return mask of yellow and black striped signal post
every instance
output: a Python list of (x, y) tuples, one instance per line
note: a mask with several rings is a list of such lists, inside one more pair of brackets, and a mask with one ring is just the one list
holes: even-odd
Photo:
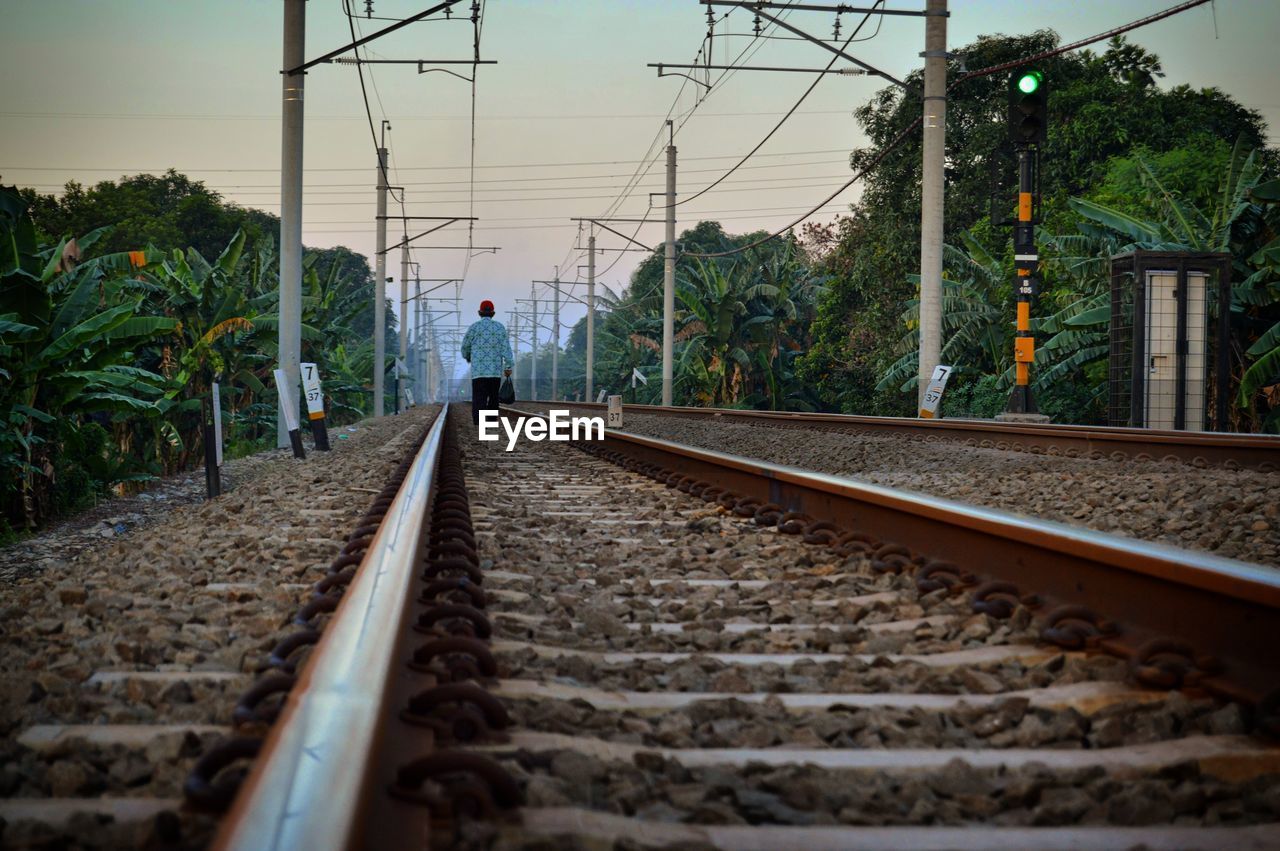
[(1016, 282), (1016, 331), (1014, 351), (1015, 369), (1015, 386), (1008, 402), (1007, 413), (1028, 414), (1037, 412), (1029, 383), (1031, 366), (1034, 362), (1035, 343), (1030, 326), (1031, 300), (1035, 293), (1038, 269), (1038, 257), (1034, 235), (1035, 209), (1033, 182), (1036, 155), (1034, 150), (1024, 148), (1018, 151), (1020, 176), (1018, 214), (1014, 235)]
[(1047, 89), (1043, 74), (1037, 70), (1029, 69), (1015, 73), (1009, 80), (1008, 130), (1017, 150), (1019, 175), (1018, 214), (1014, 227), (1014, 245), (1016, 278), (1016, 331), (1014, 351), (1015, 369), (1015, 385), (1009, 400), (1006, 413), (1010, 415), (1034, 415), (1038, 414), (1030, 386), (1030, 374), (1035, 354), (1035, 343), (1030, 326), (1031, 304), (1038, 280), (1039, 260), (1035, 236), (1035, 226), (1038, 220), (1039, 146), (1046, 138)]

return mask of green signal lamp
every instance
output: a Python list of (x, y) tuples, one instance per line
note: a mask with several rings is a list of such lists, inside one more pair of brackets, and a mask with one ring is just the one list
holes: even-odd
[(1010, 140), (1019, 145), (1040, 145), (1046, 141), (1046, 129), (1048, 122), (1048, 96), (1050, 84), (1044, 72), (1037, 68), (1026, 68), (1011, 74), (1007, 79), (1008, 108), (1007, 125)]

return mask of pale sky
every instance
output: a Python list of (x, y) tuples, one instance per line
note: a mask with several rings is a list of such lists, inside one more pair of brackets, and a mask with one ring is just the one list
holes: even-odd
[[(401, 65), (366, 66), (375, 121), (388, 118), (392, 184), (405, 186), (408, 215), (477, 215), (474, 244), (502, 250), (472, 257), (463, 293), (464, 321), (472, 320), (480, 299), (493, 298), (504, 321), (514, 298), (529, 298), (530, 280), (586, 276), (573, 216), (641, 217), (664, 184), (662, 153), (653, 143), (683, 81), (659, 77), (647, 62), (691, 63), (706, 33), (704, 6), (693, 0), (487, 0), (481, 54), (500, 64), (480, 67), (476, 95), (474, 201), (471, 194), (471, 86), (458, 78)], [(174, 167), (241, 204), (279, 212), (281, 3), (272, 0), (4, 0), (0, 40), (0, 180), (51, 192), (71, 178), (85, 183)], [(756, 157), (719, 187), (679, 209), (678, 230), (712, 217), (732, 232), (782, 227), (848, 179), (847, 152), (866, 143), (850, 112), (884, 84), (870, 77), (828, 77)], [(344, 245), (373, 257), (375, 156), (354, 66), (319, 65), (306, 80), (304, 244), (317, 247)], [(1166, 74), (1160, 85), (1220, 86), (1269, 119), (1273, 143), (1280, 114), (1275, 43), (1280, 31), (1279, 0), (1218, 0), (1128, 36), (1161, 56)], [(740, 71), (730, 75), (696, 107), (690, 83), (677, 103), (678, 193), (690, 194), (710, 182), (758, 142), (810, 83), (810, 74)], [(952, 49), (982, 34), (1020, 34), (1048, 26), (1071, 42), (1174, 5), (1172, 0), (951, 0), (947, 42)], [(458, 21), (415, 24), (372, 44), (368, 59), (468, 59), (471, 54), (471, 26)], [(850, 52), (900, 78), (920, 66), (924, 24), (920, 18), (886, 16), (876, 37), (850, 47)], [(351, 41), (340, 0), (310, 0), (307, 11), (307, 57), (315, 57)], [(423, 240), (413, 253), (424, 278), (454, 278), (463, 272), (466, 251), (426, 248), (466, 244), (466, 229), (456, 225)], [(830, 58), (819, 46), (797, 40), (755, 41), (749, 64), (819, 68)], [(712, 62), (724, 64), (752, 43), (750, 13), (739, 9), (721, 24)], [(618, 291), (644, 254), (599, 254), (598, 278)], [(786, 20), (822, 38), (831, 38), (832, 14), (794, 10)], [(373, 0), (374, 15), (401, 18), (434, 5), (428, 0)], [(659, 211), (637, 238), (654, 246), (664, 238)], [(580, 304), (562, 308), (563, 335), (584, 312)], [(856, 186), (815, 220), (827, 220), (856, 197)], [(654, 159), (643, 179), (619, 202), (623, 186)], [(922, 9), (924, 0), (889, 0), (889, 9)], [(623, 240), (602, 232), (599, 247), (620, 248)], [(388, 25), (359, 18), (362, 34)], [(387, 274), (399, 277), (399, 257), (392, 253)], [(860, 16), (843, 16), (844, 38)], [(362, 16), (365, 0), (351, 0)]]

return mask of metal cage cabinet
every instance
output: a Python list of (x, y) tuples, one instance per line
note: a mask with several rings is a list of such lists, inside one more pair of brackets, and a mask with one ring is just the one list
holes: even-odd
[(1231, 259), (1229, 254), (1138, 250), (1110, 257), (1111, 276), (1108, 381), (1108, 425), (1116, 426), (1227, 431), (1230, 371), (1230, 315)]

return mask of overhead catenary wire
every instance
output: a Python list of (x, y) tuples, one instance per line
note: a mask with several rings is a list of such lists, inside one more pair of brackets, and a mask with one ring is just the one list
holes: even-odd
[[(762, 208), (731, 208), (720, 210), (702, 210), (695, 213), (699, 218), (726, 213), (735, 213), (748, 212), (760, 214), (766, 213), (793, 212), (811, 209), (806, 205), (780, 206)], [(484, 220), (487, 225), (510, 222), (555, 222), (559, 224), (539, 226), (549, 228), (563, 228), (563, 216), (533, 216), (529, 217), (490, 218)], [(365, 224), (367, 219), (358, 220), (313, 220), (313, 224), (321, 225), (340, 224)], [(527, 227), (517, 228), (479, 225), (477, 231), (489, 230), (528, 229)], [(371, 231), (346, 229), (339, 231), (310, 231), (315, 232), (345, 233), (367, 232)], [(829, 211), (833, 211), (841, 208), (843, 204), (832, 204)], [(598, 248), (597, 251), (615, 251), (620, 249), (606, 248)], [(739, 216), (738, 219), (747, 218), (758, 218), (759, 216)]]
[[(409, 240), (406, 192), (402, 186), (398, 198), (395, 190), (390, 188), (391, 181), (387, 174), (387, 165), (381, 156), (377, 156), (377, 150), (380, 146), (375, 134), (374, 139), (375, 153), (382, 176), (382, 184), (389, 187), (387, 191), (400, 207), (401, 215), (402, 240), (405, 245)], [(373, 135), (373, 121), (364, 81), (363, 64), (360, 57), (359, 48), (355, 48), (357, 70), (361, 85), (362, 94), (371, 132)], [(391, 126), (379, 93), (372, 67), (369, 71), (369, 81), (373, 89), (385, 126)], [(357, 32), (358, 28), (355, 18), (350, 11), (349, 0), (343, 0), (343, 7), (346, 12), (353, 42), (358, 40)], [(405, 321), (403, 304), (397, 312), (397, 320), (402, 326)], [(366, 55), (371, 51), (367, 44), (364, 48)], [(400, 183), (397, 171), (397, 185)], [(388, 150), (388, 160), (392, 156)]]
[[(512, 177), (475, 180), (476, 184), (500, 184), (513, 191), (532, 191), (535, 187), (523, 189), (509, 185), (515, 183), (544, 183), (554, 181), (571, 181), (626, 178), (629, 174), (612, 173), (608, 174), (562, 175), (535, 177)], [(278, 189), (274, 183), (226, 184), (209, 185), (208, 181), (200, 181), (211, 191), (222, 193), (237, 190), (265, 190), (261, 192), (233, 192), (238, 195), (264, 194), (273, 196), (278, 194)], [(741, 166), (740, 171), (775, 169), (788, 169), (839, 164), (847, 164), (847, 156), (836, 159), (825, 159), (802, 162), (773, 163)], [(327, 188), (345, 189), (354, 188), (367, 189), (367, 181), (333, 183), (307, 183), (306, 188), (316, 194), (345, 194)], [(403, 181), (399, 184), (408, 188), (430, 186), (469, 185), (469, 180), (430, 180), (426, 181)], [(35, 183), (24, 183), (28, 188), (57, 190), (63, 188), (65, 184)], [(720, 167), (699, 169), (682, 169), (682, 174), (704, 174), (721, 173)], [(788, 178), (747, 178), (743, 181), (727, 181), (733, 183), (749, 181), (781, 181), (795, 179)], [(577, 189), (593, 189), (616, 188), (612, 186), (594, 187), (565, 187)], [(397, 173), (405, 169), (397, 168)]]
[[(377, 162), (382, 174), (383, 184), (390, 184), (386, 166), (376, 154), (380, 146), (375, 126), (364, 77), (363, 64), (357, 61), (356, 66), (362, 98)], [(353, 43), (359, 40), (353, 15), (350, 9), (349, 0), (343, 0), (343, 8), (347, 17)], [(357, 48), (355, 52), (357, 60), (360, 58)]]
[[(25, 111), (0, 111), (0, 117), (43, 119), (91, 119), (185, 121), (197, 120), (220, 121), (257, 121), (268, 122), (278, 120), (278, 116), (262, 114), (210, 113), (101, 113)], [(534, 115), (508, 114), (476, 117), (481, 122), (542, 121), (560, 121), (575, 120), (594, 121), (631, 119), (646, 120), (664, 117), (656, 113), (574, 113), (564, 114), (545, 113)], [(403, 122), (469, 122), (469, 115), (400, 115), (397, 120)], [(743, 112), (699, 113), (701, 118), (736, 118), (775, 115), (775, 111), (749, 111)], [(364, 115), (309, 115), (307, 121), (362, 121)], [(800, 113), (807, 115), (824, 115), (845, 114), (847, 110), (808, 110)]]
[[(475, 224), (474, 218), (475, 196), (476, 109), (479, 65), (475, 64), (470, 79), (470, 128), (469, 151), (469, 197), (468, 246), (459, 282), (456, 286), (456, 291), (459, 295), (467, 277), (473, 256)], [(473, 58), (478, 64), (480, 57), (480, 48), (483, 19), (483, 0), (473, 5), (472, 21), (473, 27)]]
[[(660, 144), (663, 132), (671, 123), (672, 127), (670, 134), (673, 138), (678, 128), (674, 128), (672, 117), (690, 80), (686, 77), (682, 82), (664, 119), (658, 129), (632, 179), (629, 184), (637, 184), (646, 177), (658, 160), (658, 156), (662, 150)], [(628, 185), (599, 218), (606, 218), (613, 215), (617, 210), (629, 197), (635, 186)], [(631, 236), (633, 240), (645, 224), (653, 204), (649, 203), (645, 214)], [(681, 121), (681, 127), (687, 122), (695, 110), (706, 98), (695, 98), (695, 103)], [(704, 52), (710, 53), (711, 44), (705, 40), (695, 57), (694, 65)], [(721, 73), (714, 84), (709, 86), (706, 96), (725, 79), (727, 71)], [(757, 41), (753, 39), (731, 64), (736, 64)], [(611, 264), (599, 274), (602, 276), (608, 273), (623, 255), (619, 255)], [(735, 10), (731, 9), (718, 18), (717, 23), (725, 21)]]
[[(964, 82), (1009, 70), (1056, 56), (1097, 43), (1151, 24), (1207, 3), (1212, 0), (1188, 0), (1157, 13), (1081, 40), (1036, 54), (963, 74), (947, 87), (948, 93)], [(919, 127), (923, 120), (920, 115), (901, 131), (869, 162), (838, 189), (809, 211), (781, 229), (767, 236), (735, 249), (719, 252), (688, 252), (680, 255), (699, 258), (713, 258), (731, 256), (757, 247), (783, 235), (810, 217), (867, 174), (906, 139), (909, 133)]]
[[(534, 197), (484, 198), (475, 200), (474, 204), (525, 203), (570, 200), (600, 200), (616, 197), (610, 194), (601, 195), (554, 195)], [(826, 181), (817, 183), (798, 183), (789, 185), (762, 187), (752, 186), (721, 189), (721, 193), (745, 192), (789, 191), (793, 189), (814, 188), (831, 185)], [(353, 201), (316, 201), (308, 206), (345, 206), (352, 205)], [(457, 203), (456, 199), (440, 198), (423, 200), (418, 203), (435, 204), (444, 204)], [(606, 187), (581, 187), (577, 190), (588, 191), (594, 188), (608, 188)], [(258, 202), (265, 206), (272, 206), (272, 202)], [(331, 193), (335, 194), (360, 194), (358, 193)], [(661, 209), (665, 208), (656, 206), (652, 209)], [(358, 203), (371, 203), (366, 201)], [(503, 190), (492, 190), (499, 192)]]
[[(792, 106), (763, 138), (735, 164), (718, 178), (700, 190), (675, 202), (675, 206), (681, 206), (700, 197), (713, 189), (742, 166), (768, 142), (805, 101), (824, 78), (826, 74), (817, 74), (812, 82)], [(872, 13), (868, 11), (841, 46), (842, 50), (854, 42), (858, 34), (868, 21)], [(823, 71), (829, 71), (841, 57), (837, 54), (833, 56)], [(885, 0), (874, 0), (873, 10), (881, 5)], [(666, 204), (659, 207), (664, 209)]]
[[(475, 165), (476, 113), (475, 109), (477, 64), (473, 64), (473, 74), (468, 78), (471, 88), (470, 118), (471, 122), (470, 154), (468, 165), (469, 177), (468, 181), (472, 195), (471, 208), (468, 214), (468, 244), (463, 267), (457, 286), (459, 293), (473, 257), (474, 241), (474, 199)], [(473, 0), (471, 22), (473, 29), (473, 61), (479, 63), (480, 37), (483, 15), (483, 0)], [(399, 168), (393, 165), (397, 177), (396, 185), (400, 187), (398, 198), (395, 189), (387, 190), (400, 206), (401, 214), (402, 238), (406, 244), (409, 239), (406, 194), (403, 182), (399, 180)], [(361, 58), (357, 49), (355, 62), (360, 77), (362, 93), (372, 135), (373, 131), (372, 115), (365, 85)], [(357, 17), (352, 13), (349, 0), (343, 0), (343, 8), (348, 19), (353, 41), (357, 41)], [(384, 120), (387, 120), (385, 106), (382, 101), (371, 69), (370, 80)], [(392, 183), (387, 176), (387, 167), (380, 162), (384, 184)], [(413, 258), (413, 248), (409, 247), (409, 257)], [(379, 146), (374, 134), (375, 148)], [(337, 202), (318, 202), (324, 204)]]
[[(723, 192), (756, 190), (763, 191), (783, 191), (794, 188), (807, 188), (830, 185), (830, 181), (847, 177), (847, 171), (839, 174), (798, 175), (782, 178), (749, 177), (725, 182), (728, 186), (740, 186), (752, 184), (744, 189), (724, 189)], [(477, 193), (496, 194), (541, 192), (581, 192), (618, 189), (618, 184), (569, 186), (502, 187), (476, 190)], [(364, 196), (366, 192), (353, 189), (337, 189), (329, 190), (312, 188), (310, 195), (327, 197)], [(265, 190), (255, 191), (227, 190), (225, 194), (228, 200), (234, 202), (256, 196), (272, 197), (276, 194)], [(461, 194), (465, 197), (469, 194), (467, 189), (440, 189), (421, 193), (425, 196), (451, 196)], [(581, 200), (583, 196), (568, 195), (564, 196), (556, 195), (551, 199), (542, 200), (566, 199)], [(441, 197), (436, 200), (442, 203), (459, 200), (455, 198)], [(823, 183), (798, 183), (803, 180), (819, 180)], [(586, 197), (613, 198), (612, 194)], [(756, 184), (789, 184), (778, 186), (762, 186)], [(513, 195), (513, 200), (521, 200), (519, 196)], [(215, 190), (220, 195), (224, 194), (222, 190)], [(486, 203), (485, 199), (479, 199), (479, 203)]]
[[(729, 78), (734, 72), (732, 68), (721, 72), (714, 83), (709, 85), (704, 97), (698, 100), (690, 111), (682, 120), (679, 128), (672, 126), (670, 137), (673, 141), (676, 134), (692, 116), (695, 109), (709, 97), (713, 91)], [(766, 34), (776, 27), (772, 24), (761, 31), (755, 32), (755, 36), (734, 59), (726, 64), (732, 66), (749, 59), (748, 50), (754, 56), (753, 46), (757, 51), (764, 43), (758, 38), (762, 34)], [(650, 213), (655, 209), (650, 198), (645, 212), (630, 237), (631, 241), (637, 237), (640, 231), (648, 221)], [(621, 260), (624, 254), (619, 253), (610, 264), (597, 274), (602, 277), (608, 274)], [(705, 50), (709, 56), (712, 49), (709, 36), (699, 55)], [(724, 22), (738, 7), (734, 7), (724, 14), (718, 21)], [(686, 83), (682, 82), (676, 96), (676, 103), (684, 90)], [(784, 19), (788, 13), (785, 9), (779, 17)], [(649, 168), (658, 161), (656, 155), (650, 164)], [(659, 137), (664, 127), (660, 126), (659, 131)], [(668, 118), (664, 121), (664, 125), (672, 119)]]
[[(34, 171), (111, 172), (163, 173), (171, 168), (184, 173), (279, 173), (279, 167), (263, 168), (178, 168), (171, 166), (142, 168), (134, 166), (98, 167), (54, 166), (21, 166), (0, 164), (0, 169)], [(637, 160), (612, 160), (608, 161), (589, 161), (526, 163), (478, 165), (476, 169), (516, 169), (595, 166), (600, 165), (632, 165)], [(846, 148), (837, 148), (762, 154), (758, 157), (781, 157), (841, 153), (848, 153)], [(402, 166), (400, 171), (466, 170), (470, 166), (464, 164), (445, 166)], [(366, 167), (308, 167), (309, 172), (362, 172)], [(685, 161), (701, 161), (734, 159), (738, 155), (710, 155), (684, 158)]]

